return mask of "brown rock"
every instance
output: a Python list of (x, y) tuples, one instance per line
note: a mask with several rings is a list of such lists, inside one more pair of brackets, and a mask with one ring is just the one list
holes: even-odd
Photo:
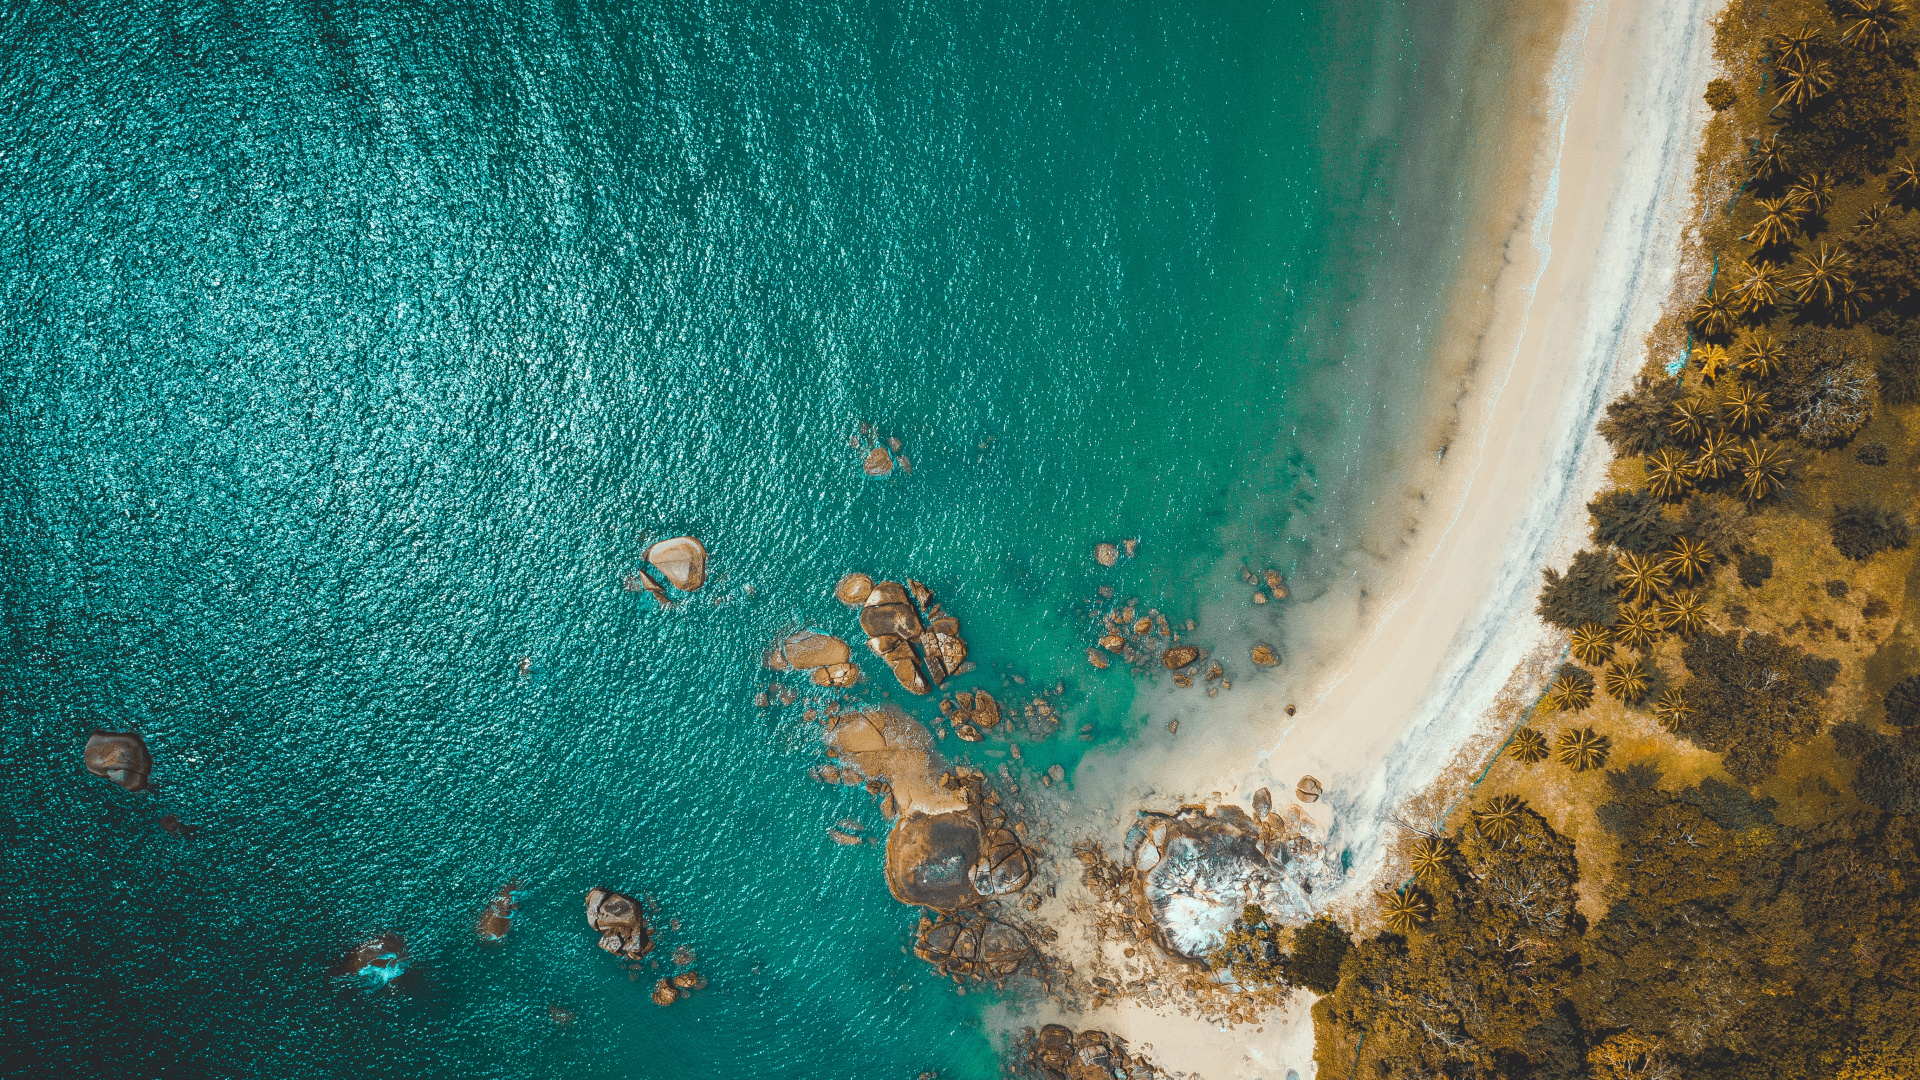
[(1196, 647), (1188, 645), (1178, 645), (1167, 648), (1161, 655), (1161, 661), (1168, 670), (1175, 670), (1187, 667), (1199, 659), (1201, 651)]
[(788, 664), (797, 669), (811, 669), (846, 663), (851, 658), (848, 643), (835, 636), (806, 631), (802, 631), (786, 638), (780, 648)]
[(923, 610), (929, 608), (933, 603), (933, 594), (929, 588), (916, 580), (909, 578), (906, 584), (914, 600)]
[(1125, 649), (1125, 642), (1118, 634), (1109, 634), (1101, 639), (1100, 646), (1110, 652), (1119, 653)]
[(683, 991), (694, 991), (706, 989), (708, 983), (704, 976), (695, 971), (688, 971), (673, 976), (672, 983), (675, 987)]
[(479, 919), (477, 931), (479, 938), (486, 943), (502, 941), (512, 926), (512, 919), (517, 909), (519, 882), (511, 882), (503, 887), (483, 911)]
[(1143, 635), (1149, 633), (1152, 629), (1152, 620), (1148, 617), (1143, 616), (1133, 623), (1132, 630), (1136, 635)]
[(94, 775), (108, 779), (129, 791), (140, 791), (147, 788), (152, 766), (151, 756), (141, 735), (131, 732), (113, 732), (97, 729), (90, 734), (83, 752), (85, 768)]
[(1096, 562), (1105, 567), (1111, 567), (1115, 565), (1119, 556), (1119, 551), (1115, 546), (1109, 543), (1100, 543), (1095, 547), (1094, 556)]
[(602, 888), (595, 887), (586, 894), (587, 921), (592, 928), (601, 932), (600, 947), (614, 955), (633, 960), (643, 958), (653, 947), (651, 932), (639, 903), (631, 897)]
[(999, 703), (984, 690), (975, 691), (973, 709), (974, 721), (982, 727), (991, 729), (1001, 720), (1001, 709)]
[(1092, 665), (1098, 669), (1106, 669), (1110, 663), (1106, 656), (1098, 650), (1094, 648), (1088, 648), (1086, 651), (1087, 658)]
[(690, 592), (700, 590), (706, 579), (707, 551), (697, 539), (683, 536), (662, 541), (649, 547), (642, 557), (664, 576), (669, 584), (682, 591)]
[(1287, 594), (1282, 577), (1277, 571), (1267, 570), (1264, 575), (1264, 580), (1270, 592), (1277, 598), (1284, 598)]
[(840, 830), (836, 828), (829, 828), (827, 831), (830, 838), (837, 844), (849, 846), (856, 846), (863, 843), (863, 838)]
[(673, 601), (662, 586), (643, 570), (636, 570), (624, 579), (623, 586), (629, 592), (647, 591), (662, 606), (671, 606)]
[(1264, 786), (1253, 792), (1251, 799), (1251, 806), (1255, 818), (1264, 820), (1271, 811), (1272, 801), (1270, 790)]
[(1279, 657), (1277, 652), (1270, 644), (1256, 644), (1251, 651), (1251, 659), (1257, 666), (1273, 666), (1279, 664)]
[(954, 727), (955, 734), (964, 741), (977, 743), (982, 741), (983, 737), (978, 729), (971, 724), (964, 722), (955, 722)]
[(1257, 605), (1263, 605), (1268, 602), (1268, 596), (1263, 592), (1256, 591), (1253, 597), (1253, 602)]
[(839, 663), (820, 670), (827, 672), (829, 686), (836, 688), (849, 688), (857, 684), (863, 676), (859, 666), (849, 663)]
[(650, 996), (654, 1004), (664, 1007), (675, 1004), (681, 995), (679, 990), (667, 977), (659, 979)]
[(862, 464), (863, 471), (869, 476), (880, 477), (888, 475), (893, 471), (895, 463), (892, 456), (886, 448), (881, 446), (875, 446), (867, 455)]
[(874, 583), (868, 575), (858, 572), (851, 572), (842, 577), (835, 588), (835, 596), (843, 603), (856, 608), (864, 604), (873, 591)]
[(1304, 803), (1311, 803), (1317, 801), (1323, 793), (1322, 785), (1317, 779), (1310, 775), (1305, 775), (1300, 780), (1296, 788), (1295, 795), (1298, 800)]

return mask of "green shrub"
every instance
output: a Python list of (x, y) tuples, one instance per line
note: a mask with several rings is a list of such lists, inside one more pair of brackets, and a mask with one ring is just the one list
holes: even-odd
[(1811, 655), (1771, 635), (1758, 633), (1744, 635), (1706, 632), (1687, 644), (1681, 656), (1693, 678), (1684, 689), (1689, 712), (1667, 721), (1672, 732), (1707, 750), (1722, 754), (1726, 771), (1741, 783), (1754, 784), (1771, 774), (1780, 755), (1791, 745), (1817, 734), (1824, 722), (1820, 701), (1839, 673), (1840, 662)]
[(1769, 554), (1748, 551), (1741, 553), (1736, 560), (1739, 579), (1744, 586), (1751, 588), (1758, 588), (1773, 575), (1773, 560)]
[(1859, 178), (1878, 170), (1906, 140), (1908, 95), (1898, 59), (1886, 52), (1869, 52), (1824, 39), (1814, 44), (1813, 59), (1829, 63), (1834, 80), (1834, 90), (1795, 115), (1783, 129), (1802, 161), (1818, 162), (1845, 178)]
[(1285, 960), (1284, 968), (1286, 981), (1321, 995), (1331, 994), (1338, 986), (1341, 964), (1352, 945), (1351, 935), (1335, 921), (1323, 915), (1304, 925), (1295, 933), (1293, 950)]
[(1704, 97), (1707, 104), (1715, 111), (1723, 111), (1737, 102), (1737, 94), (1730, 80), (1723, 78), (1715, 78), (1708, 83)]
[(1613, 560), (1604, 554), (1584, 550), (1576, 553), (1565, 576), (1550, 567), (1543, 571), (1545, 581), (1536, 612), (1547, 622), (1570, 630), (1590, 621), (1609, 627), (1617, 621), (1618, 607), (1615, 595)]
[(1678, 534), (1676, 527), (1662, 513), (1659, 501), (1643, 490), (1614, 489), (1604, 493), (1587, 506), (1593, 521), (1592, 535), (1595, 542), (1638, 554), (1645, 554), (1666, 549)]
[(1829, 522), (1833, 545), (1850, 560), (1861, 561), (1882, 550), (1906, 547), (1910, 537), (1910, 529), (1904, 514), (1891, 508), (1862, 502), (1835, 508)]
[(1899, 681), (1888, 691), (1883, 700), (1887, 723), (1900, 727), (1912, 727), (1920, 723), (1920, 673)]
[(1861, 445), (1856, 451), (1856, 460), (1863, 464), (1871, 466), (1885, 466), (1890, 459), (1890, 454), (1886, 445), (1878, 442), (1871, 442)]
[(1669, 378), (1655, 379), (1639, 376), (1632, 390), (1622, 395), (1607, 406), (1606, 417), (1599, 422), (1598, 429), (1618, 453), (1624, 455), (1642, 455), (1670, 443), (1667, 426), (1672, 417), (1672, 406), (1683, 395), (1678, 381)]

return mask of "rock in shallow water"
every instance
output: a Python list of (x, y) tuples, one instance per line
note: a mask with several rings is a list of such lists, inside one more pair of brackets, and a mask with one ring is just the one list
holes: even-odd
[(637, 960), (644, 957), (653, 947), (651, 932), (638, 901), (631, 897), (596, 886), (586, 894), (586, 912), (589, 925), (602, 934), (598, 944), (602, 949), (620, 957)]
[(147, 788), (153, 761), (142, 737), (136, 733), (96, 730), (90, 734), (83, 756), (85, 766), (91, 774), (105, 778), (129, 791), (140, 791)]
[(853, 572), (844, 576), (835, 587), (835, 595), (842, 603), (855, 607), (862, 606), (873, 591), (874, 581), (865, 573)]
[(672, 586), (683, 591), (696, 591), (704, 585), (706, 576), (707, 551), (696, 538), (682, 536), (659, 542), (648, 548), (643, 557), (658, 570)]
[(886, 447), (876, 446), (868, 454), (864, 460), (862, 467), (867, 476), (880, 477), (888, 475), (893, 471), (895, 462)]

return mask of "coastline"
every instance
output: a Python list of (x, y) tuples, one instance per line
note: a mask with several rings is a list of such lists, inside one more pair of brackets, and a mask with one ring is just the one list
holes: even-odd
[[(1409, 798), (1434, 785), (1477, 736), (1498, 744), (1486, 715), (1527, 658), (1560, 645), (1532, 612), (1539, 567), (1577, 548), (1585, 531), (1584, 501), (1599, 487), (1610, 457), (1593, 428), (1604, 402), (1635, 373), (1681, 260), (1695, 149), (1708, 112), (1699, 98), (1711, 69), (1711, 0), (1697, 0), (1676, 11), (1636, 0), (1577, 0), (1566, 5), (1564, 29), (1530, 58), (1540, 66), (1512, 87), (1540, 102), (1496, 136), (1529, 146), (1486, 191), (1469, 254), (1485, 271), (1461, 275), (1449, 303), (1419, 424), (1406, 433), (1402, 463), (1379, 481), (1366, 529), (1370, 549), (1343, 555), (1347, 583), (1289, 609), (1288, 665), (1279, 679), (1250, 685), (1174, 736), (1153, 725), (1137, 746), (1087, 759), (1074, 779), (1084, 825), (1115, 841), (1138, 809), (1171, 809), (1183, 802), (1245, 802), (1257, 787), (1288, 794), (1302, 773), (1320, 777), (1328, 794), (1306, 810), (1351, 857), (1349, 883), (1325, 906), (1349, 923), (1371, 917), (1371, 887), (1386, 865), (1389, 817)], [(996, 1011), (991, 1022), (1004, 1030), (1058, 1019), (1122, 1035), (1164, 1067), (1209, 1077), (1312, 1075), (1313, 1036), (1306, 994), (1249, 1033), (1182, 1012), (1126, 1000), (1066, 1017), (1052, 1004)], [(1147, 708), (1173, 704), (1164, 690), (1142, 697)]]

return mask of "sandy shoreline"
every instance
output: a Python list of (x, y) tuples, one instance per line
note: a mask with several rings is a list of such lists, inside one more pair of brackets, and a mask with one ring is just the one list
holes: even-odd
[[(1310, 811), (1330, 828), (1329, 847), (1348, 850), (1354, 871), (1333, 910), (1364, 911), (1393, 834), (1386, 820), (1406, 799), (1433, 784), (1451, 759), (1487, 726), (1487, 712), (1518, 665), (1551, 639), (1532, 611), (1541, 565), (1561, 561), (1585, 539), (1585, 502), (1602, 480), (1608, 453), (1592, 427), (1605, 403), (1642, 364), (1646, 341), (1679, 263), (1695, 148), (1707, 113), (1700, 97), (1710, 73), (1712, 0), (1569, 0), (1562, 33), (1534, 58), (1542, 75), (1515, 81), (1541, 105), (1503, 134), (1514, 165), (1478, 211), (1489, 277), (1462, 281), (1449, 310), (1423, 423), (1408, 441), (1430, 440), (1432, 463), (1403, 469), (1376, 501), (1371, 554), (1356, 555), (1352, 582), (1288, 613), (1307, 638), (1293, 641), (1285, 677), (1218, 699), (1208, 716), (1172, 737), (1155, 725), (1137, 746), (1087, 759), (1075, 779), (1079, 825), (1118, 833), (1138, 810), (1218, 797), (1243, 804), (1263, 785), (1284, 802), (1302, 773), (1320, 777), (1329, 794)], [(1147, 1047), (1163, 1069), (1216, 1079), (1312, 1077), (1312, 1025), (1303, 1002), (1255, 1030), (1222, 1028), (1197, 1016), (1127, 1004), (1064, 1017), (1069, 1025), (1102, 1027)], [(997, 1013), (995, 1023), (1013, 1029), (1061, 1017), (1048, 1006)]]

